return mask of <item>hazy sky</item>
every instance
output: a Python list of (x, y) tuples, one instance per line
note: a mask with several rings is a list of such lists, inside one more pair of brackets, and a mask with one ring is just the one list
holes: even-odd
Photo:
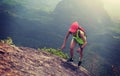
[(120, 0), (101, 0), (104, 2), (104, 6), (107, 11), (112, 18), (112, 19), (116, 20), (120, 20)]

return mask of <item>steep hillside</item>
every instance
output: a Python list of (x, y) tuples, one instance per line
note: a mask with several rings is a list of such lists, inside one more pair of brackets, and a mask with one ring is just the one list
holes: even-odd
[(13, 45), (11, 45), (0, 43), (0, 75), (3, 76), (90, 76), (90, 73), (82, 67), (80, 67), (78, 68), (75, 64), (71, 63), (70, 65), (70, 63), (66, 63), (66, 60), (63, 59), (51, 54), (44, 51), (39, 51), (31, 48), (23, 47), (17, 47)]

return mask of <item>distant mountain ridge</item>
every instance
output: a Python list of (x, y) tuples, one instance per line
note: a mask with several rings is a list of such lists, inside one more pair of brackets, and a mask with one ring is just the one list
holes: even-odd
[(52, 1), (46, 0), (31, 0), (33, 1), (27, 0), (21, 0), (23, 1), (15, 0), (2, 0), (0, 1), (1, 3), (0, 4), (5, 4), (13, 6), (18, 5), (20, 5), (24, 7), (25, 8), (29, 9), (33, 10), (31, 9), (38, 10), (39, 10), (47, 12), (52, 12), (56, 6), (57, 4), (58, 3), (62, 0), (56, 0)]
[[(89, 32), (87, 33), (101, 34), (106, 33), (108, 31), (109, 27), (112, 27), (113, 25), (112, 21), (104, 8), (104, 7), (101, 0), (90, 0), (92, 1), (86, 0), (64, 0), (59, 3), (54, 11), (54, 17), (57, 22), (56, 23), (70, 24), (69, 25), (74, 21), (78, 21), (81, 26), (85, 27), (85, 29)], [(63, 27), (61, 24), (61, 28)], [(69, 27), (70, 26), (66, 27), (69, 28)], [(91, 30), (92, 28), (92, 32)]]

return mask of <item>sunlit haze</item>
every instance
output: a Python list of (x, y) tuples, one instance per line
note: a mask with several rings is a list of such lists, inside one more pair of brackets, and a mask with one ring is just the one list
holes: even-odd
[(120, 0), (102, 0), (104, 4), (104, 8), (106, 9), (108, 13), (111, 17), (112, 19), (116, 20), (120, 20)]

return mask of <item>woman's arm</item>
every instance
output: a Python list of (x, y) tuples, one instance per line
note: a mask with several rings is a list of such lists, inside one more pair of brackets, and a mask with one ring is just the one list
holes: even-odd
[(65, 48), (67, 40), (70, 34), (70, 32), (68, 31), (64, 39), (63, 43), (61, 47), (61, 50)]

